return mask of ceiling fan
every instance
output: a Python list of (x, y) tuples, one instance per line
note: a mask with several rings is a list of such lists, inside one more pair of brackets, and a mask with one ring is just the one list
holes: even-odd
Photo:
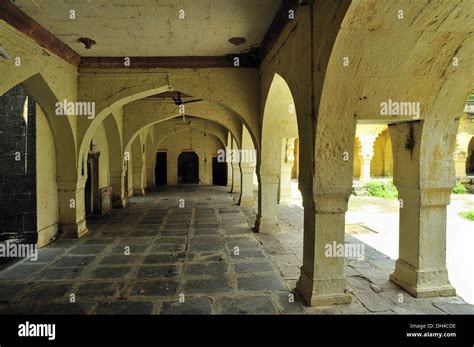
[(190, 103), (193, 103), (203, 101), (203, 99), (198, 99), (183, 101), (181, 98), (181, 91), (180, 93), (178, 90), (177, 95), (175, 98), (171, 93), (171, 98), (172, 98), (175, 104), (176, 105), (178, 106)]

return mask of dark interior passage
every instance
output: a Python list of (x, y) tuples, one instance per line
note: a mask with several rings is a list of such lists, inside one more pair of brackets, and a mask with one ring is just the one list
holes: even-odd
[(468, 148), (468, 156), (466, 164), (466, 172), (468, 176), (474, 175), (474, 137), (472, 137), (469, 143)]
[(100, 214), (100, 201), (99, 178), (99, 159), (100, 153), (96, 152), (97, 153), (89, 153), (89, 156), (87, 164), (88, 174), (85, 187), (85, 200), (86, 218), (90, 216), (95, 213), (96, 214)]
[(155, 176), (155, 185), (167, 185), (167, 152), (158, 152), (156, 155)]
[(227, 184), (227, 163), (225, 162), (220, 162), (217, 157), (213, 157), (212, 170), (212, 179), (213, 185), (217, 185), (226, 186)]
[(182, 152), (178, 158), (178, 183), (187, 184), (195, 184), (199, 183), (199, 159), (198, 155), (194, 152)]

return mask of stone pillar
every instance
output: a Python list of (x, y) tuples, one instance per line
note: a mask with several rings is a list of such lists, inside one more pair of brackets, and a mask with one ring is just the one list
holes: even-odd
[(472, 138), (472, 134), (469, 130), (468, 122), (463, 118), (461, 118), (456, 136), (456, 145), (454, 157), (453, 156), (455, 167), (455, 176), (462, 181), (467, 181), (467, 173), (469, 166), (468, 161), (468, 157), (473, 154), (469, 152), (469, 145)]
[(146, 186), (147, 188), (151, 188), (155, 187), (155, 166), (153, 165), (147, 165), (146, 168)]
[(260, 175), (259, 194), (259, 199), (257, 219), (255, 227), (258, 232), (263, 233), (273, 233), (280, 230), (277, 217), (278, 215), (278, 206), (277, 201), (278, 195), (279, 177), (275, 175)]
[(58, 192), (59, 216), (60, 229), (63, 237), (72, 238), (79, 238), (88, 233), (85, 217), (85, 210), (84, 191), (86, 179), (82, 178), (77, 181), (75, 180), (57, 180)]
[(369, 182), (371, 178), (370, 175), (370, 167), (371, 161), (374, 155), (374, 148), (373, 148), (376, 138), (375, 136), (365, 134), (359, 135), (361, 146), (358, 153), (360, 160), (360, 182)]
[(138, 168), (134, 168), (136, 167), (134, 164), (133, 169), (133, 195), (136, 196), (144, 196), (145, 194), (145, 180), (143, 166)]
[(344, 271), (344, 257), (326, 255), (326, 248), (344, 244), (345, 222), (345, 214), (347, 210), (350, 191), (346, 193), (316, 195), (312, 197), (310, 192), (305, 189), (304, 208), (304, 238), (303, 263), (300, 276), (296, 287), (305, 302), (311, 306), (320, 306), (336, 304), (346, 304), (351, 302), (351, 297), (346, 291), (346, 283)]
[(127, 206), (127, 202), (125, 189), (124, 178), (124, 171), (110, 171), (110, 180), (112, 188), (113, 196), (113, 208), (123, 208)]
[(412, 295), (416, 297), (452, 296), (457, 294), (449, 282), (446, 264), (446, 214), (452, 188), (442, 188), (419, 189), (397, 185), (399, 196), (403, 205), (400, 209), (399, 242), (399, 255), (394, 273), (390, 276), (391, 281), (399, 285)]
[(280, 181), (279, 202), (287, 202), (292, 200), (291, 184), (291, 180), (294, 161), (294, 146), (295, 138), (287, 138), (282, 145), (282, 159)]
[(231, 163), (232, 171), (232, 186), (231, 193), (240, 193), (241, 185), (241, 175), (239, 163)]
[(467, 179), (466, 169), (467, 159), (468, 157), (465, 152), (459, 152), (455, 154), (454, 158), (455, 170), (456, 178), (463, 180)]
[(227, 139), (227, 145), (225, 149), (225, 155), (227, 166), (227, 186), (232, 188), (233, 174), (231, 160), (229, 160), (231, 151), (232, 149), (232, 136), (230, 132), (228, 132)]
[(227, 161), (227, 186), (232, 188), (233, 174), (232, 166), (230, 162), (231, 161)]
[(239, 206), (250, 207), (254, 206), (253, 183), (253, 175), (255, 167), (249, 163), (240, 163), (241, 179), (241, 191), (239, 199)]
[[(426, 125), (422, 122), (393, 124), (389, 126), (394, 152), (394, 185), (398, 188), (400, 202), (399, 243), (399, 257), (396, 263), (395, 271), (390, 276), (390, 280), (403, 288), (414, 297), (455, 296), (455, 290), (449, 282), (446, 264), (446, 222), (447, 206), (450, 201), (450, 194), (455, 181), (449, 178), (454, 176), (454, 171), (448, 154), (444, 157), (440, 155), (434, 155), (439, 147), (439, 137), (432, 131), (433, 125)], [(439, 128), (439, 136), (449, 131), (456, 132), (447, 126)], [(430, 139), (422, 138), (423, 129), (429, 126)], [(412, 140), (407, 143), (407, 137)], [(449, 153), (449, 149), (444, 152)]]

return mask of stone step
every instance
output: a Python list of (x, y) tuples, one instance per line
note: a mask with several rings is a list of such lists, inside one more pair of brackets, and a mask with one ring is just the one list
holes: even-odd
[(367, 196), (368, 194), (367, 189), (363, 186), (358, 186), (354, 185), (352, 190), (353, 194), (353, 195), (358, 196)]

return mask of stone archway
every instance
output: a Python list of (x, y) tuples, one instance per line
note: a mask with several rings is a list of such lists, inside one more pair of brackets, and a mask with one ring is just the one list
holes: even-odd
[(295, 103), (289, 87), (285, 80), (280, 75), (275, 74), (272, 81), (265, 100), (263, 115), (261, 149), (258, 156), (259, 160), (257, 174), (259, 181), (259, 191), (258, 212), (256, 225), (256, 229), (260, 232), (272, 232), (278, 229), (277, 214), (277, 205), (279, 200), (280, 190), (282, 183), (282, 163), (285, 167), (285, 172), (288, 171), (286, 177), (290, 182), (284, 182), (285, 186), (291, 184), (291, 170), (294, 159), (287, 155), (287, 148), (293, 146), (288, 146), (289, 141), (294, 143), (294, 139), (299, 137)]
[(146, 187), (151, 188), (155, 186), (155, 169), (156, 153), (152, 135), (151, 135), (150, 130), (146, 136), (145, 145), (145, 150), (146, 172)]
[(474, 135), (469, 142), (467, 151), (468, 155), (466, 161), (466, 174), (469, 176), (474, 176)]
[[(345, 214), (352, 186), (352, 159), (346, 155), (353, 151), (356, 121), (393, 122), (390, 128), (394, 154), (394, 181), (404, 202), (404, 208), (400, 209), (400, 257), (394, 274), (390, 278), (414, 296), (450, 295), (454, 292), (447, 279), (444, 256), (446, 207), (454, 178), (450, 153), (454, 152), (456, 115), (461, 113), (472, 85), (472, 69), (454, 65), (452, 60), (471, 60), (473, 42), (465, 28), (446, 17), (471, 9), (468, 2), (460, 4), (444, 3), (443, 16), (438, 7), (412, 2), (404, 8), (407, 18), (402, 21), (395, 17), (400, 5), (390, 2), (365, 1), (350, 3), (326, 65), (319, 68), (324, 77), (324, 85), (315, 90), (322, 93), (317, 108), (315, 139), (315, 169), (313, 183), (315, 215), (306, 215), (312, 213), (305, 205), (305, 247), (301, 277), (297, 287), (310, 304), (345, 303), (351, 300), (345, 289), (344, 259), (325, 257), (320, 247), (334, 242), (344, 244)], [(382, 113), (381, 104), (390, 100), (413, 100), (421, 105), (421, 112), (406, 115), (388, 116)], [(437, 209), (439, 213), (435, 229), (428, 227), (430, 216)], [(436, 247), (429, 247), (434, 237), (438, 242)], [(412, 242), (414, 235), (423, 242), (416, 244)], [(424, 230), (432, 229), (429, 237), (424, 237)], [(436, 52), (441, 49), (446, 53), (440, 56)], [(397, 155), (404, 159), (397, 161)]]
[(72, 120), (63, 116), (57, 116), (55, 112), (55, 105), (59, 99), (41, 74), (36, 74), (22, 82), (29, 95), (36, 101), (41, 108), (53, 137), (55, 154), (55, 161), (57, 194), (59, 222), (59, 227), (48, 228), (47, 236), (40, 243), (49, 243), (55, 237), (57, 229), (61, 231), (63, 235), (70, 236), (84, 235), (87, 231), (84, 212), (83, 199), (84, 180), (77, 180), (77, 172), (76, 149), (75, 136), (73, 130)]
[(124, 179), (125, 171), (125, 167), (123, 145), (121, 131), (117, 118), (121, 117), (116, 113), (115, 114), (111, 114), (104, 120), (103, 124), (108, 141), (109, 157), (109, 162), (110, 184), (112, 187), (112, 203), (113, 207), (120, 208), (127, 206), (125, 184)]
[(178, 157), (183, 152), (194, 152), (198, 155), (199, 165), (199, 182), (193, 182), (203, 185), (211, 185), (213, 177), (213, 160), (223, 148), (224, 145), (223, 138), (225, 138), (223, 129), (213, 129), (208, 126), (205, 130), (197, 126), (189, 127), (184, 127), (184, 129), (179, 129), (172, 130), (175, 125), (171, 120), (162, 124), (155, 125), (155, 152), (166, 152), (166, 176), (168, 185), (175, 185), (180, 183), (178, 171)]
[(178, 177), (178, 184), (198, 184), (200, 180), (199, 167), (199, 158), (195, 151), (184, 151), (179, 154), (177, 161), (178, 169), (177, 167)]

